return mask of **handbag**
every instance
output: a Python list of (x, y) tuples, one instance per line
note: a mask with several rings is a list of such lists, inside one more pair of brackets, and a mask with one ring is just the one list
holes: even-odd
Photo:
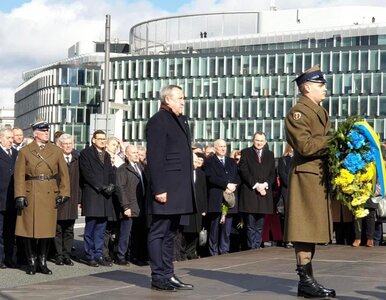
[(205, 246), (207, 242), (208, 237), (207, 232), (208, 231), (204, 228), (203, 227), (199, 233), (199, 246)]
[(381, 198), (378, 203), (377, 212), (378, 217), (381, 218), (386, 217), (386, 198)]
[(376, 208), (376, 213), (378, 218), (385, 218), (386, 216), (386, 198), (385, 198), (381, 196), (376, 196), (371, 199), (373, 203), (377, 203), (378, 205), (377, 210)]
[(285, 213), (284, 198), (281, 194), (278, 203), (277, 201), (276, 209), (276, 213), (282, 215), (286, 214)]

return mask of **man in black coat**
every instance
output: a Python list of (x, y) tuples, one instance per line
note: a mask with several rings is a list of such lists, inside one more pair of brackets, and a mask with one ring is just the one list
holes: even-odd
[[(230, 248), (230, 237), (233, 219), (232, 214), (237, 213), (237, 186), (240, 182), (236, 161), (226, 155), (227, 150), (227, 146), (224, 140), (219, 139), (214, 142), (215, 154), (206, 159), (204, 170), (207, 178), (208, 198), (208, 215), (210, 222), (209, 247), (209, 251), (212, 256), (228, 253)], [(234, 193), (236, 200), (234, 207), (230, 208), (225, 218), (222, 214), (222, 205), (225, 201), (224, 196), (225, 191)]]
[(0, 129), (0, 170), (1, 174), (0, 187), (0, 268), (13, 267), (17, 267), (13, 260), (13, 255), (15, 242), (15, 233), (16, 215), (14, 197), (14, 173), (15, 163), (18, 151), (12, 147), (13, 137), (12, 129), (8, 128)]
[(56, 265), (68, 265), (72, 267), (73, 263), (70, 256), (74, 240), (74, 227), (75, 221), (78, 217), (78, 206), (80, 203), (80, 191), (79, 156), (79, 152), (73, 148), (73, 137), (69, 134), (64, 133), (58, 138), (57, 142), (60, 148), (62, 149), (65, 160), (68, 166), (70, 181), (70, 197), (68, 201), (62, 205), (59, 206), (57, 212), (57, 218), (56, 235), (54, 240), (56, 253)]
[(261, 247), (262, 235), (265, 214), (272, 214), (274, 206), (272, 192), (272, 186), (275, 181), (275, 165), (274, 154), (268, 150), (265, 133), (255, 133), (253, 140), (253, 146), (242, 150), (241, 155), (241, 159), (239, 165), (240, 176), (242, 180), (240, 195), (240, 200), (239, 211), (243, 214), (243, 218), (246, 226), (247, 242), (247, 246), (251, 249), (256, 249)]
[(82, 215), (86, 217), (86, 222), (84, 234), (84, 247), (88, 265), (95, 267), (100, 265), (107, 266), (113, 266), (110, 262), (105, 261), (103, 258), (104, 234), (106, 227), (108, 217), (112, 217), (113, 212), (112, 197), (115, 187), (113, 183), (114, 177), (113, 167), (110, 159), (110, 155), (105, 151), (106, 141), (106, 134), (101, 130), (96, 130), (93, 134), (92, 145), (88, 147), (80, 152), (79, 165), (81, 177), (82, 205)]
[(186, 117), (182, 115), (185, 102), (185, 98), (181, 87), (174, 85), (170, 85), (161, 89), (161, 106), (159, 111), (149, 119), (146, 128), (147, 150), (147, 164), (149, 172), (150, 188), (147, 196), (148, 204), (148, 213), (152, 215), (152, 222), (150, 226), (148, 238), (148, 247), (152, 281), (150, 286), (154, 289), (168, 291), (175, 291), (179, 289), (193, 289), (192, 285), (181, 282), (174, 273), (173, 258), (173, 248), (175, 235), (181, 220), (181, 215), (195, 213), (193, 174), (193, 169), (190, 132)]
[(119, 218), (119, 234), (117, 246), (116, 259), (115, 263), (121, 265), (127, 265), (126, 255), (128, 248), (131, 235), (131, 231), (134, 218), (138, 217), (142, 208), (140, 207), (143, 202), (145, 187), (145, 179), (139, 166), (139, 160), (137, 147), (133, 145), (127, 145), (125, 150), (126, 162), (117, 169), (116, 180), (117, 188), (119, 189), (120, 197), (118, 197), (120, 209)]

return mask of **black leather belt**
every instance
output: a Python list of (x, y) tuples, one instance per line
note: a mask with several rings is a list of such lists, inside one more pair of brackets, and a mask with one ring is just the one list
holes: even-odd
[(48, 175), (40, 174), (36, 176), (25, 175), (25, 180), (47, 180), (56, 179), (56, 175)]

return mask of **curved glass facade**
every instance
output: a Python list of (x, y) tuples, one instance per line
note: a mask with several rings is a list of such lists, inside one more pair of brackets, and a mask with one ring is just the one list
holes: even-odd
[(177, 84), (183, 86), (187, 100), (185, 113), (189, 118), (194, 140), (199, 142), (210, 143), (219, 138), (225, 139), (232, 149), (241, 149), (249, 145), (255, 131), (265, 131), (270, 147), (276, 156), (280, 156), (285, 144), (284, 127), (284, 118), (290, 108), (296, 101), (298, 92), (293, 80), (298, 74), (316, 64), (320, 65), (326, 77), (329, 96), (323, 103), (335, 124), (350, 115), (362, 114), (374, 127), (381, 139), (385, 139), (386, 87), (386, 35), (362, 35), (343, 39), (338, 36), (320, 40), (294, 41), (289, 44), (273, 44), (255, 45), (256, 51), (252, 51), (247, 46), (236, 50), (214, 48), (212, 53), (207, 49), (201, 53), (133, 57), (123, 60), (112, 61), (113, 73), (112, 79), (114, 88), (123, 90), (124, 102), (131, 104), (132, 110), (126, 114), (124, 122), (124, 139), (138, 143), (144, 143), (144, 130), (147, 120), (159, 109), (159, 89), (166, 84)]
[(100, 67), (87, 68), (86, 66), (66, 65), (61, 66), (46, 70), (40, 73), (25, 83), (23, 88), (18, 91), (15, 95), (15, 109), (16, 125), (24, 129), (28, 130), (31, 124), (38, 117), (43, 117), (52, 125), (50, 133), (53, 141), (53, 135), (55, 131), (60, 130), (74, 135), (74, 147), (78, 149), (83, 149), (87, 144), (89, 135), (88, 131), (89, 127), (84, 125), (90, 123), (90, 114), (98, 112), (100, 104), (101, 71)]

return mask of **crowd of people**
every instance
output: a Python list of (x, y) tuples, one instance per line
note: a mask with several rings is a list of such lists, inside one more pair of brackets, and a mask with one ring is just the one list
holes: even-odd
[[(316, 243), (328, 244), (333, 235), (326, 231), (317, 238), (318, 232), (306, 232), (296, 216), (310, 217), (310, 210), (302, 212), (304, 205), (298, 207), (294, 198), (320, 196), (322, 205), (326, 197), (323, 185), (320, 194), (313, 192), (319, 183), (309, 181), (308, 175), (319, 172), (319, 167), (314, 170), (306, 165), (318, 150), (312, 149), (296, 136), (301, 130), (308, 131), (299, 121), (307, 115), (307, 104), (316, 111), (321, 106), (307, 103), (315, 92), (313, 84), (323, 91), (325, 82), (319, 70), (315, 69), (304, 73), (300, 79), (306, 105), (293, 108), (286, 120), (287, 136), (291, 145), (286, 146), (283, 156), (277, 160), (269, 149), (265, 132), (255, 132), (249, 148), (229, 151), (225, 140), (219, 139), (207, 146), (197, 143), (191, 144), (190, 132), (186, 118), (182, 115), (184, 100), (182, 88), (172, 85), (161, 90), (161, 110), (149, 120), (146, 130), (147, 147), (133, 145), (114, 137), (108, 137), (103, 130), (96, 130), (92, 136), (91, 144), (80, 152), (74, 149), (74, 137), (64, 132), (56, 132), (54, 142), (49, 141), (49, 124), (41, 119), (32, 124), (33, 137), (24, 138), (21, 128), (4, 128), (0, 130), (0, 166), (1, 170), (0, 191), (0, 268), (18, 268), (23, 265), (27, 274), (32, 275), (36, 273), (53, 274), (46, 263), (50, 256), (56, 265), (73, 265), (74, 225), (80, 211), (85, 218), (84, 239), (84, 259), (77, 258), (91, 267), (134, 264), (151, 266), (152, 288), (159, 290), (193, 289), (192, 285), (181, 282), (174, 273), (173, 261), (220, 255), (231, 252), (275, 246), (295, 248), (300, 279), (298, 290), (300, 296), (334, 296), (335, 292), (320, 285), (308, 274)], [(364, 220), (355, 220), (341, 203), (332, 200), (332, 213), (336, 243), (357, 247), (363, 244), (369, 247), (382, 244), (382, 220), (376, 220), (375, 208)], [(328, 218), (328, 210), (321, 216), (324, 207), (316, 207), (315, 218)], [(288, 194), (291, 164), (299, 166), (292, 178), (292, 186)], [(323, 109), (321, 130), (325, 130), (328, 118)], [(293, 145), (303, 155), (294, 159)], [(304, 192), (305, 185), (311, 189)], [(326, 143), (320, 141), (322, 149)]]

